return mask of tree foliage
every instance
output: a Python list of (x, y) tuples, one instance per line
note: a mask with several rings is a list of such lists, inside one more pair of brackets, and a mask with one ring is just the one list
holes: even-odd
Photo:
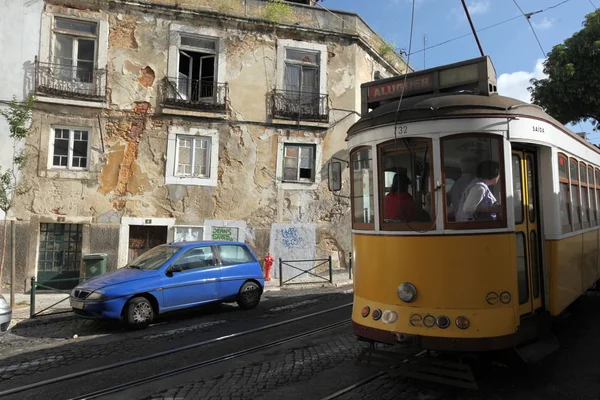
[(590, 121), (594, 126), (594, 130), (600, 130), (600, 9), (586, 16), (582, 29), (569, 38), (562, 44), (554, 46), (544, 63), (544, 72), (548, 77), (544, 79), (532, 79), (529, 89), (532, 96), (532, 102), (542, 107), (551, 115), (563, 124)]
[(17, 180), (17, 172), (21, 170), (24, 166), (26, 161), (24, 150), (18, 150), (17, 145), (29, 135), (32, 112), (35, 100), (34, 96), (30, 95), (24, 102), (18, 102), (14, 96), (8, 107), (9, 108), (0, 111), (0, 115), (4, 117), (8, 123), (9, 127), (9, 136), (13, 141), (13, 150), (12, 165), (5, 169), (0, 166), (0, 209), (6, 213), (11, 208), (13, 200), (18, 191)]

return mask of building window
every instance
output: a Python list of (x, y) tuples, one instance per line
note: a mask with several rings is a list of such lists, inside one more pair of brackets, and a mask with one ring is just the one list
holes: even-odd
[(210, 157), (211, 139), (207, 137), (189, 136), (185, 136), (177, 135), (176, 167), (175, 176), (183, 177), (210, 178)]
[(569, 187), (569, 182), (568, 159), (564, 154), (558, 154), (559, 187), (560, 218), (561, 222), (562, 232), (567, 232), (571, 230), (571, 207)]
[(95, 60), (97, 33), (97, 24), (93, 23), (59, 18), (55, 18), (54, 35), (54, 62), (60, 69), (57, 71), (64, 80), (71, 80), (75, 82), (82, 82), (89, 83), (93, 81), (93, 75)]
[(272, 109), (273, 118), (299, 120), (320, 122), (328, 120), (328, 101), (326, 85), (327, 46), (289, 40), (278, 40), (278, 85), (273, 94)]
[(89, 130), (76, 128), (55, 127), (53, 130), (52, 166), (54, 168), (79, 169), (88, 169), (89, 151)]
[(409, 138), (385, 143), (379, 147), (379, 162), (380, 202), (382, 229), (387, 230), (405, 230), (422, 229), (429, 230), (434, 229), (433, 222), (435, 218), (434, 212), (435, 208), (433, 196), (432, 151), (432, 140), (423, 138)]
[(315, 182), (315, 145), (305, 144), (292, 144), (286, 143), (284, 145), (283, 164), (283, 182)]
[(596, 204), (595, 202), (596, 218), (597, 222), (600, 226), (600, 170), (596, 169), (594, 169), (595, 183), (595, 190)]
[(188, 242), (199, 241), (203, 240), (204, 231), (204, 227), (190, 226), (174, 226), (174, 242)]
[(351, 157), (352, 170), (351, 168), (352, 194), (353, 224), (354, 229), (374, 229), (374, 198), (373, 173), (372, 150), (369, 148), (359, 148), (352, 153)]
[(36, 91), (43, 94), (60, 95), (78, 98), (94, 98), (103, 96), (102, 81), (104, 72), (96, 68), (98, 35), (98, 23), (60, 18), (53, 18), (53, 33), (50, 62), (46, 63), (38, 61), (36, 65)]
[[(465, 135), (455, 135), (443, 138), (441, 142), (442, 161), (444, 180), (450, 178), (455, 181), (450, 190), (445, 193), (446, 227), (450, 229), (482, 229), (506, 227), (505, 188), (502, 137), (482, 134), (467, 134)], [(521, 193), (524, 189), (519, 185), (517, 195), (522, 197)], [(516, 219), (522, 219), (522, 215), (516, 215)]]
[(218, 39), (214, 38), (196, 36), (189, 34), (176, 32), (177, 40), (177, 74), (167, 78), (166, 103), (172, 105), (190, 108), (224, 110), (227, 93), (227, 85), (223, 83), (218, 83), (218, 73), (217, 62), (219, 50)]
[(214, 129), (210, 129), (188, 128), (180, 126), (170, 126), (169, 131), (167, 145), (167, 159), (165, 171), (165, 184), (172, 184), (210, 186), (217, 186), (218, 150), (219, 146), (218, 137), (218, 131)]

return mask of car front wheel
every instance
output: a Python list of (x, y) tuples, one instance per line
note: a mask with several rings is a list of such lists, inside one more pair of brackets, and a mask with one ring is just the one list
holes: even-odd
[(147, 327), (153, 319), (154, 313), (151, 303), (144, 297), (135, 297), (127, 302), (124, 315), (126, 324), (133, 329), (141, 329)]
[(261, 295), (261, 290), (260, 286), (256, 283), (251, 281), (246, 281), (239, 290), (237, 302), (240, 307), (244, 309), (251, 309), (256, 307), (259, 303)]

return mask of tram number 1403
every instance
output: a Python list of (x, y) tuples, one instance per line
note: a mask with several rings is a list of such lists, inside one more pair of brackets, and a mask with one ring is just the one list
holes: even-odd
[(533, 132), (542, 133), (544, 133), (544, 128), (539, 126), (533, 126)]

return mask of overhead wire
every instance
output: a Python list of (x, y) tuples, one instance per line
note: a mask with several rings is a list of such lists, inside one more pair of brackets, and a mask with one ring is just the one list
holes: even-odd
[[(512, 0), (528, 23), (533, 33), (541, 51), (546, 59), (547, 55), (541, 43), (533, 25), (530, 20), (532, 13), (525, 13), (519, 5), (516, 0)], [(563, 86), (559, 82), (558, 87), (564, 97), (564, 98), (572, 112), (575, 112), (571, 104), (562, 87)], [(581, 132), (585, 132), (580, 122), (578, 121), (579, 128), (581, 129)]]
[[(471, 32), (433, 45), (412, 52), (412, 54), (415, 54), (453, 42), (473, 35), (473, 33)], [(520, 18), (524, 15), (521, 14), (516, 16), (502, 21), (480, 29), (476, 30), (476, 32), (481, 32), (515, 20)], [(552, 9), (560, 6), (573, 0), (565, 0), (549, 7), (527, 14), (530, 16), (542, 13)]]

